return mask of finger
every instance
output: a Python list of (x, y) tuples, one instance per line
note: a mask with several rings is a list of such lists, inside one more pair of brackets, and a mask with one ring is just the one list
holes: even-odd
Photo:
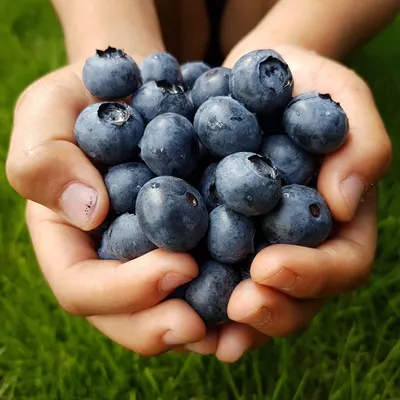
[(245, 324), (234, 322), (230, 322), (221, 326), (219, 335), (218, 346), (216, 352), (216, 356), (220, 361), (230, 363), (238, 361), (247, 351), (258, 348), (267, 343), (270, 338), (252, 327)]
[(219, 332), (217, 328), (212, 329), (208, 329), (206, 335), (200, 341), (192, 343), (187, 344), (184, 346), (186, 350), (200, 354), (205, 355), (213, 354), (216, 352), (218, 344)]
[(188, 304), (180, 300), (174, 299), (159, 304), (151, 308), (133, 314), (98, 316), (93, 316), (88, 318), (89, 322), (105, 335), (126, 348), (135, 352), (141, 355), (148, 356), (158, 355), (183, 344), (200, 341), (204, 336), (206, 332), (206, 328), (200, 317), (192, 310)]
[(175, 253), (157, 250), (124, 264), (118, 261), (110, 261), (98, 260), (93, 244), (88, 234), (73, 226), (64, 223), (51, 211), (38, 204), (30, 203), (27, 213), (27, 220), (38, 260), (44, 275), (61, 305), (70, 313), (82, 315), (90, 315), (133, 312), (147, 308), (159, 302), (177, 287), (191, 280), (197, 276), (198, 270), (197, 265), (191, 256), (185, 253)]
[(318, 189), (327, 201), (335, 219), (342, 221), (349, 221), (353, 216), (362, 198), (371, 185), (377, 183), (386, 173), (391, 165), (392, 157), (392, 146), (383, 122), (375, 105), (372, 93), (365, 82), (351, 70), (335, 62), (324, 58), (313, 53), (290, 47), (283, 47), (280, 51), (292, 69), (295, 84), (294, 89), (294, 95), (313, 90), (331, 94), (333, 100), (339, 102), (348, 116), (350, 129), (347, 141), (338, 151), (325, 157), (318, 179)]
[(72, 224), (85, 230), (90, 230), (96, 227), (105, 219), (109, 206), (108, 195), (101, 175), (85, 155), (74, 143), (74, 124), (81, 110), (89, 105), (90, 100), (80, 78), (68, 67), (44, 77), (25, 91), (18, 102), (15, 112), (14, 125), (7, 162), (7, 175), (10, 183), (16, 191), (26, 198), (50, 208)]
[(242, 281), (234, 291), (228, 305), (228, 317), (234, 321), (247, 324), (264, 334), (272, 337), (285, 336), (295, 332), (303, 328), (309, 324), (312, 319), (321, 308), (321, 302), (318, 300), (298, 300), (248, 279), (249, 280)]
[(327, 241), (316, 249), (287, 245), (274, 245), (263, 250), (255, 257), (251, 269), (252, 279), (256, 282), (279, 290), (292, 296), (302, 298), (314, 298), (325, 297), (354, 289), (365, 283), (369, 277), (375, 256), (377, 230), (376, 193), (374, 189), (369, 191), (360, 206), (353, 221), (339, 226), (334, 239)]

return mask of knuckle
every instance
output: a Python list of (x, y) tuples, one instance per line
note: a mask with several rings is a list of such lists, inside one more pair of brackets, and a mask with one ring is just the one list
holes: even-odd
[(38, 162), (41, 157), (40, 153), (43, 151), (42, 145), (29, 151), (10, 152), (9, 156), (6, 163), (6, 172), (7, 178), (11, 186), (19, 193), (27, 198), (28, 191), (36, 181), (36, 178), (44, 166), (39, 162)]
[(83, 315), (82, 311), (78, 304), (73, 300), (69, 294), (63, 291), (54, 291), (54, 294), (59, 304), (63, 310), (72, 315), (81, 316)]

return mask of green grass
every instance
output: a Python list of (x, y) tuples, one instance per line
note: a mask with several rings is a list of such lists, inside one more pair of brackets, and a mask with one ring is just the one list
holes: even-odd
[[(4, 168), (12, 119), (12, 111), (18, 95), (31, 81), (64, 63), (64, 50), (61, 32), (48, 2), (43, 0), (1, 0), (0, 5), (0, 301), (0, 399), (83, 400), (87, 399), (150, 400), (228, 399), (262, 400), (367, 400), (400, 399), (400, 271), (399, 266), (400, 220), (400, 186), (397, 176), (400, 158), (396, 156), (391, 174), (380, 185), (379, 251), (372, 279), (362, 290), (331, 300), (306, 332), (290, 339), (277, 340), (262, 350), (247, 356), (241, 362), (228, 366), (220, 363), (212, 357), (166, 355), (156, 358), (143, 358), (121, 348), (100, 335), (82, 319), (69, 316), (59, 308), (38, 270), (24, 222), (24, 202), (7, 185)], [(397, 134), (400, 129), (400, 46), (400, 22), (397, 22), (350, 60), (350, 64), (369, 81), (393, 141), (395, 154), (399, 154), (400, 139)]]

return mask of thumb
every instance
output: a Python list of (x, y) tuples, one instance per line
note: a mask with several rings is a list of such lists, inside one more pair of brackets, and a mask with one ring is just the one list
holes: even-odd
[(28, 88), (21, 97), (16, 107), (13, 130), (7, 162), (7, 176), (12, 187), (24, 197), (53, 210), (70, 223), (84, 230), (90, 230), (98, 226), (106, 217), (109, 207), (109, 198), (101, 175), (85, 155), (74, 143), (74, 124), (81, 110), (88, 105), (89, 101), (81, 81), (71, 68), (67, 67), (45, 77)]

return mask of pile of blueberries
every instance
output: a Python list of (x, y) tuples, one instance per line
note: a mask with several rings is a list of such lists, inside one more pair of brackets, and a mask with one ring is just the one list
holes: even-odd
[(83, 69), (83, 82), (90, 93), (103, 101), (85, 108), (76, 120), (75, 137), (78, 145), (98, 168), (102, 170), (111, 205), (108, 217), (97, 230), (101, 235), (98, 252), (100, 259), (129, 261), (158, 248), (174, 252), (189, 252), (199, 264), (199, 276), (168, 296), (184, 299), (210, 327), (227, 321), (227, 305), (234, 288), (244, 279), (250, 278), (250, 264), (261, 249), (274, 244), (287, 244), (315, 247), (328, 238), (333, 221), (326, 202), (315, 188), (322, 157), (341, 148), (348, 135), (348, 120), (343, 108), (328, 95), (313, 91), (293, 97), (293, 77), (289, 67), (280, 54), (272, 50), (253, 51), (241, 57), (231, 69), (223, 67), (211, 68), (203, 62), (189, 62), (182, 65), (169, 53), (156, 53), (145, 58), (140, 68), (132, 58), (121, 50), (110, 47), (88, 59)]

